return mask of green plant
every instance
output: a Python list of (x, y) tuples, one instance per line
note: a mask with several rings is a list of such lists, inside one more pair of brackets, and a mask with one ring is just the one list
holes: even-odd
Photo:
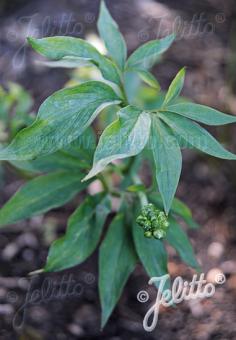
[[(8, 161), (17, 166), (42, 175), (30, 180), (10, 199), (0, 211), (0, 225), (4, 226), (35, 215), (44, 213), (69, 201), (77, 194), (88, 187), (97, 177), (103, 185), (102, 192), (86, 197), (69, 219), (66, 234), (51, 245), (44, 271), (58, 271), (80, 264), (94, 251), (100, 241), (107, 216), (113, 217), (107, 232), (100, 246), (99, 259), (99, 291), (102, 308), (102, 326), (104, 326), (120, 296), (124, 286), (137, 261), (141, 261), (149, 276), (160, 276), (167, 273), (167, 255), (164, 244), (165, 240), (178, 252), (183, 261), (194, 268), (199, 269), (192, 247), (186, 235), (175, 218), (180, 217), (191, 227), (197, 227), (187, 206), (174, 197), (179, 180), (182, 162), (181, 147), (194, 148), (216, 157), (235, 160), (236, 156), (222, 147), (207, 131), (194, 121), (211, 125), (220, 125), (236, 122), (236, 117), (230, 116), (208, 107), (189, 102), (179, 97), (184, 83), (185, 68), (181, 69), (174, 79), (165, 95), (161, 92), (159, 83), (149, 70), (159, 59), (161, 54), (169, 48), (175, 38), (174, 33), (162, 39), (149, 42), (140, 47), (127, 59), (126, 44), (115, 22), (102, 1), (98, 23), (98, 29), (108, 51), (108, 57), (102, 55), (86, 41), (70, 37), (53, 37), (40, 39), (28, 38), (30, 45), (39, 53), (51, 60), (50, 65), (62, 67), (74, 67), (88, 65), (99, 68), (104, 81), (88, 81), (76, 86), (60, 90), (49, 97), (40, 107), (37, 118), (32, 125), (20, 131), (13, 140), (10, 145), (0, 151), (0, 159)], [(107, 111), (107, 122), (116, 113), (117, 119), (107, 126), (101, 135), (97, 147), (94, 131), (90, 126), (100, 112)], [(147, 188), (138, 175), (143, 160), (148, 160), (151, 165), (153, 182)], [(111, 204), (113, 197), (120, 197), (120, 207), (116, 212), (112, 211)], [(114, 174), (120, 178), (119, 186), (113, 184)], [(149, 86), (149, 93), (143, 87), (143, 82)]]
[[(10, 142), (19, 131), (23, 128), (31, 124), (34, 120), (34, 115), (31, 111), (32, 106), (33, 102), (31, 95), (20, 85), (15, 83), (9, 82), (6, 89), (0, 86), (0, 148), (5, 144)], [(4, 164), (0, 163), (0, 186), (4, 185), (4, 178), (6, 171)]]
[(7, 90), (0, 86), (0, 144), (11, 141), (18, 131), (32, 123), (34, 119), (33, 114), (30, 112), (33, 102), (32, 98), (28, 92), (20, 85), (15, 83), (9, 82), (7, 85)]

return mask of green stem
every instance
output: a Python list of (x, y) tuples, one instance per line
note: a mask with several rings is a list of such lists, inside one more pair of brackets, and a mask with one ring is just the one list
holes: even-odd
[(119, 197), (119, 198), (122, 197), (122, 193), (118, 190), (113, 189), (113, 190), (110, 191), (110, 193), (112, 196)]
[[(145, 193), (140, 191), (139, 193), (138, 191), (138, 194), (140, 201), (142, 207), (146, 206), (148, 204), (148, 200), (146, 195)], [(134, 182), (134, 184), (143, 184), (141, 180), (138, 175), (133, 175), (132, 178)]]
[(97, 176), (98, 178), (101, 182), (105, 191), (108, 192), (112, 191), (110, 190), (110, 186), (108, 182), (105, 177), (101, 174)]
[(109, 193), (113, 196), (117, 197), (121, 197), (122, 195), (122, 193), (118, 190), (117, 190), (110, 186), (109, 182), (107, 180), (104, 175), (101, 174), (97, 176), (98, 178), (101, 182), (103, 186), (105, 192)]
[(148, 203), (147, 197), (145, 193), (143, 192), (139, 192), (138, 194), (140, 201), (142, 207), (145, 207)]

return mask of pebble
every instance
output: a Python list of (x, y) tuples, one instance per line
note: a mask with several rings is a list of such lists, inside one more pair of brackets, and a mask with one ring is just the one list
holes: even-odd
[(217, 259), (221, 257), (222, 256), (224, 251), (224, 247), (221, 243), (217, 242), (213, 242), (209, 245), (208, 250), (208, 255), (212, 257)]

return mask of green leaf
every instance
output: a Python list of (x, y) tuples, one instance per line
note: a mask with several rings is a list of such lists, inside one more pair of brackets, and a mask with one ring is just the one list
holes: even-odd
[(64, 57), (59, 60), (49, 61), (39, 61), (38, 63), (45, 66), (59, 68), (74, 68), (90, 66), (94, 66), (94, 64), (91, 58), (82, 58), (70, 56), (66, 56), (68, 57)]
[(166, 214), (168, 214), (176, 191), (180, 176), (181, 172), (182, 162), (182, 158), (181, 151), (179, 147), (178, 143), (173, 135), (160, 120), (153, 116), (152, 123), (150, 139), (152, 150), (156, 171), (156, 178), (158, 185), (159, 190), (163, 200), (164, 207)]
[(118, 26), (111, 16), (104, 2), (105, 1), (101, 1), (100, 10), (98, 21), (98, 30), (101, 37), (104, 41), (109, 54), (121, 69), (123, 70), (127, 55), (127, 49), (125, 41), (122, 35), (119, 30)]
[(139, 109), (132, 106), (128, 106), (118, 111), (118, 119), (106, 128), (101, 136), (96, 150), (94, 156), (93, 167), (84, 180), (86, 180), (94, 176), (103, 170), (106, 166), (106, 165), (115, 160), (137, 155), (142, 151), (148, 141), (150, 128), (150, 118), (149, 113), (143, 112)]
[(78, 265), (91, 255), (91, 254), (95, 249), (99, 241), (105, 221), (111, 209), (111, 204), (109, 196), (105, 196), (102, 194), (98, 194), (94, 196), (88, 196), (85, 200), (74, 212), (69, 219), (66, 234), (58, 240), (54, 241), (50, 248), (46, 265), (44, 269), (46, 272), (53, 271), (58, 271)]
[(195, 269), (200, 269), (200, 267), (195, 257), (193, 249), (191, 244), (186, 234), (182, 229), (180, 225), (172, 218), (169, 219), (170, 225), (168, 229), (166, 238), (168, 242), (177, 252), (185, 263)]
[(179, 145), (181, 149), (190, 149), (195, 150), (196, 148), (189, 143), (179, 135), (180, 134), (174, 133), (176, 132), (172, 130), (173, 133), (175, 137), (178, 142)]
[(131, 69), (127, 69), (124, 73), (124, 86), (126, 95), (128, 99), (128, 101), (131, 105), (135, 105), (136, 101), (136, 97), (138, 92), (140, 88), (141, 80), (137, 72), (131, 71)]
[(94, 81), (90, 81), (74, 87), (61, 90), (56, 92), (44, 101), (40, 107), (36, 121), (30, 126), (20, 131), (9, 146), (5, 149), (0, 151), (0, 160), (24, 160), (33, 159), (39, 156), (52, 153), (70, 143), (83, 133), (96, 117), (101, 110), (106, 107), (120, 102), (118, 97), (110, 87), (102, 82)]
[(40, 176), (28, 182), (20, 188), (0, 210), (0, 226), (8, 225), (27, 218), (44, 213), (52, 209), (63, 205), (72, 199), (75, 195), (86, 187), (85, 184), (81, 183), (82, 174), (75, 174), (64, 172), (58, 172), (50, 174), (44, 176)]
[(131, 69), (127, 69), (126, 72), (137, 72), (140, 77), (144, 83), (145, 82), (148, 85), (158, 90), (160, 90), (160, 85), (155, 77), (149, 72), (145, 70), (132, 68)]
[[(192, 229), (197, 229), (201, 227), (193, 218), (191, 212), (187, 206), (181, 201), (176, 198), (174, 198), (172, 204), (169, 216), (177, 216), (181, 217), (188, 227)], [(161, 197), (160, 194), (156, 193), (152, 193), (148, 195), (148, 200), (160, 209), (163, 210), (164, 208), (163, 202)]]
[(193, 229), (197, 229), (201, 227), (196, 221), (189, 217), (183, 217), (184, 220), (189, 228)]
[(20, 85), (16, 83), (12, 82), (7, 82), (7, 86), (9, 90), (8, 95), (11, 100), (14, 101), (14, 108), (15, 116), (23, 116), (24, 118), (28, 117), (28, 119), (30, 118), (28, 115), (28, 111), (32, 108), (33, 104), (33, 100), (30, 94)]
[(11, 161), (10, 163), (17, 168), (23, 170), (35, 173), (42, 173), (60, 170), (78, 172), (78, 169), (87, 169), (91, 168), (92, 158), (96, 145), (96, 137), (91, 126), (85, 130), (85, 131), (79, 138), (75, 140), (70, 144), (63, 149), (49, 155), (41, 157), (35, 160), (25, 161)]
[(218, 143), (218, 141), (205, 130), (199, 124), (195, 123), (188, 119), (170, 112), (166, 112), (165, 114), (159, 113), (160, 118), (164, 121), (177, 133), (185, 140), (190, 144), (203, 152), (219, 158), (232, 160), (236, 160), (236, 155), (224, 149), (222, 145)]
[(98, 66), (102, 74), (105, 79), (113, 82), (119, 85), (120, 83), (120, 76), (118, 71), (116, 67), (112, 62), (102, 55), (90, 44), (84, 40), (78, 38), (70, 37), (58, 36), (39, 39), (29, 38), (28, 37), (28, 41), (34, 50), (51, 60), (60, 60), (65, 61), (65, 59), (68, 60), (68, 57), (75, 57), (86, 60), (84, 62), (92, 61), (94, 65)]
[[(199, 228), (200, 226), (193, 220), (191, 211), (190, 210), (183, 202), (176, 198), (174, 198), (171, 207), (171, 213), (178, 215), (183, 219), (190, 228), (195, 229)], [(148, 200), (149, 198), (150, 202), (154, 204), (161, 209), (163, 209), (164, 208), (162, 199), (159, 193), (152, 193), (148, 195)]]
[(28, 171), (34, 173), (45, 173), (59, 170), (72, 171), (78, 171), (78, 169), (86, 169), (88, 165), (84, 162), (77, 159), (66, 152), (59, 151), (50, 155), (41, 157), (35, 160), (29, 161), (9, 161), (13, 166), (21, 170)]
[(165, 106), (172, 101), (178, 97), (182, 89), (184, 84), (185, 74), (185, 68), (182, 68), (177, 74), (175, 78), (173, 80), (168, 90), (164, 101), (163, 106)]
[(147, 69), (151, 68), (156, 62), (161, 54), (165, 52), (170, 46), (174, 40), (176, 35), (172, 34), (171, 34), (162, 39), (150, 41), (143, 45), (133, 52), (131, 56), (128, 59), (127, 64), (126, 62), (126, 67), (137, 67)]
[(102, 327), (104, 327), (108, 319), (121, 295), (123, 289), (129, 276), (134, 269), (137, 259), (129, 233), (129, 229), (125, 222), (123, 214), (118, 214), (114, 219), (111, 224), (104, 240), (101, 245), (99, 255), (99, 292), (102, 309)]
[(63, 150), (62, 151), (67, 153), (76, 158), (80, 161), (85, 160), (90, 163), (92, 159), (97, 142), (97, 138), (95, 132), (91, 126), (84, 131), (82, 135), (81, 135), (71, 143), (65, 146)]
[(142, 191), (146, 191), (146, 187), (142, 184), (136, 184), (128, 186), (126, 190), (130, 192), (134, 192), (134, 193)]
[[(168, 274), (167, 263), (167, 253), (164, 246), (162, 241), (154, 239), (149, 239), (144, 237), (143, 231), (141, 227), (135, 222), (133, 225), (133, 234), (135, 246), (138, 256), (144, 267), (147, 273), (151, 277), (159, 277)], [(170, 283), (169, 280), (165, 288), (169, 288)]]
[(161, 108), (161, 111), (167, 111), (175, 113), (186, 117), (197, 121), (205, 124), (215, 126), (219, 125), (223, 125), (236, 122), (236, 116), (234, 116), (228, 115), (209, 107), (202, 105), (191, 103), (178, 103), (180, 104), (170, 105), (163, 110)]

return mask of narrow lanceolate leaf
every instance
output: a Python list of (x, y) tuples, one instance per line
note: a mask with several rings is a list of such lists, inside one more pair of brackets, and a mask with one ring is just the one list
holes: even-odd
[(168, 242), (177, 252), (183, 261), (188, 265), (196, 269), (199, 269), (200, 267), (195, 257), (193, 249), (191, 244), (186, 234), (182, 229), (180, 225), (172, 218), (169, 219), (170, 224), (167, 232), (167, 236), (166, 238)]
[(205, 124), (215, 126), (219, 125), (223, 125), (236, 122), (236, 116), (228, 115), (209, 107), (203, 105), (191, 103), (178, 103), (180, 104), (169, 105), (163, 110), (167, 111), (172, 112), (186, 117), (197, 121)]
[(107, 85), (101, 82), (96, 81), (92, 81), (70, 88), (68, 88), (58, 91), (48, 98), (45, 101), (40, 107), (36, 121), (30, 126), (20, 131), (9, 146), (5, 149), (0, 151), (0, 160), (24, 160), (33, 159), (39, 156), (52, 153), (62, 148), (74, 140), (83, 133), (96, 117), (102, 109), (110, 105), (119, 103), (119, 99), (112, 89)]
[(152, 87), (156, 89), (160, 90), (160, 85), (155, 77), (150, 72), (145, 70), (132, 68), (133, 69), (127, 69), (126, 72), (129, 71), (133, 72), (137, 72), (143, 82)]
[(0, 226), (8, 225), (27, 218), (44, 213), (52, 209), (63, 205), (73, 198), (76, 194), (86, 187), (81, 181), (81, 174), (74, 174), (66, 172), (58, 172), (47, 175), (38, 177), (28, 182), (19, 189), (16, 193), (0, 210)]
[(141, 111), (141, 110), (132, 106), (128, 106), (118, 111), (118, 119), (106, 128), (101, 136), (94, 156), (93, 167), (84, 180), (86, 180), (94, 176), (103, 170), (106, 166), (106, 165), (115, 160), (137, 155), (142, 151), (148, 141), (151, 122), (149, 114)]
[(105, 221), (111, 209), (111, 205), (109, 196), (105, 196), (101, 193), (96, 195), (87, 197), (83, 203), (76, 209), (69, 219), (68, 226), (65, 236), (53, 242), (50, 248), (46, 265), (44, 269), (46, 271), (57, 271), (72, 267), (79, 264), (89, 257), (96, 247), (99, 241)]
[(165, 211), (168, 215), (172, 203), (179, 180), (181, 171), (182, 163), (182, 157), (180, 148), (175, 138), (171, 132), (160, 120), (153, 116), (152, 123), (150, 139), (153, 156), (155, 164), (156, 175), (156, 179), (158, 184), (159, 191), (162, 197), (163, 202)]
[(100, 248), (99, 257), (99, 292), (102, 309), (102, 327), (104, 327), (108, 319), (121, 295), (123, 289), (129, 276), (134, 269), (137, 259), (130, 235), (128, 231), (129, 229), (125, 223), (124, 214), (120, 214), (115, 217), (110, 226), (106, 236)]
[[(145, 238), (142, 229), (135, 221), (133, 224), (133, 236), (136, 250), (140, 260), (142, 263), (147, 273), (151, 277), (159, 277), (168, 274), (167, 263), (167, 253), (164, 246), (162, 241), (154, 239)], [(164, 288), (168, 288), (170, 284), (169, 280)]]
[(90, 44), (84, 40), (78, 38), (61, 36), (57, 36), (39, 39), (29, 38), (28, 37), (28, 41), (34, 50), (49, 59), (57, 61), (65, 62), (71, 61), (69, 57), (80, 58), (79, 62), (81, 62), (83, 58), (85, 62), (91, 62), (99, 68), (102, 74), (105, 79), (113, 82), (119, 85), (120, 83), (120, 76), (116, 66), (112, 62), (102, 55)]
[(151, 68), (157, 61), (159, 58), (160, 54), (164, 53), (170, 46), (174, 40), (176, 35), (172, 34), (171, 34), (162, 39), (150, 41), (140, 47), (135, 51), (132, 54), (128, 59), (126, 66), (127, 68), (130, 67), (135, 67), (147, 69)]
[(196, 148), (206, 153), (219, 158), (232, 160), (236, 160), (236, 155), (226, 150), (217, 140), (198, 124), (186, 118), (176, 114), (169, 112), (165, 112), (164, 114), (162, 113), (159, 114), (162, 120), (166, 122), (169, 126), (187, 142)]
[(119, 30), (118, 26), (111, 16), (104, 2), (105, 1), (101, 1), (100, 12), (98, 22), (98, 30), (101, 37), (104, 41), (109, 54), (121, 69), (123, 70), (127, 55), (127, 49), (125, 41), (122, 35)]
[(182, 89), (184, 84), (185, 74), (185, 68), (182, 68), (177, 74), (175, 78), (173, 80), (168, 90), (163, 103), (163, 107), (164, 107), (172, 101), (178, 97)]
[(189, 228), (193, 229), (197, 229), (201, 227), (193, 218), (187, 217), (183, 217), (184, 220)]

